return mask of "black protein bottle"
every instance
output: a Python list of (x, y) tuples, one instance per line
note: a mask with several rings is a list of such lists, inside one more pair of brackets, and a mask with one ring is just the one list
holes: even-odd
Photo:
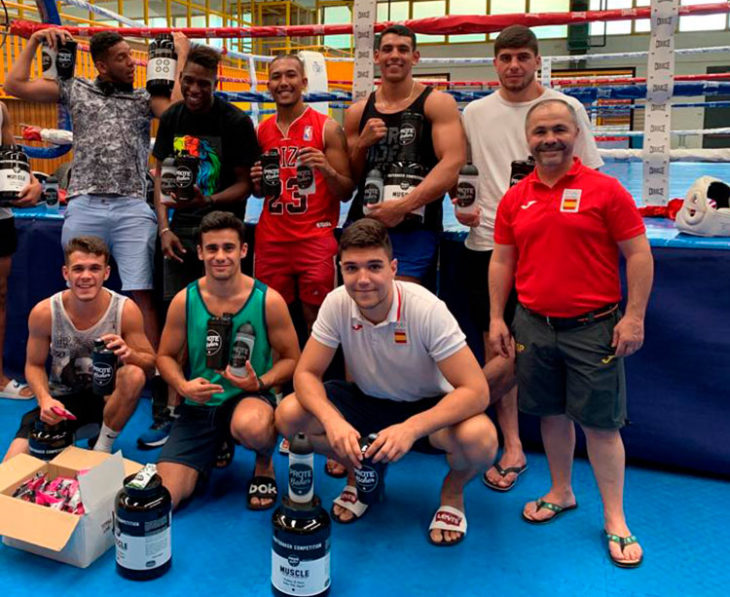
[(172, 564), (171, 541), (171, 523), (172, 501), (168, 490), (163, 486), (161, 477), (156, 474), (156, 465), (148, 464), (138, 473), (125, 478), (124, 485), (117, 495), (115, 505), (114, 528), (116, 548), (116, 569), (121, 576), (133, 580), (148, 580), (156, 578), (168, 571)]
[(305, 434), (299, 433), (290, 442), (290, 464), (288, 497), (283, 497), (281, 505), (276, 509), (272, 517), (273, 531), (271, 580), (272, 592), (277, 597), (287, 597), (305, 595), (311, 597), (324, 597), (330, 593), (330, 545), (331, 523), (329, 515), (321, 506), (320, 500), (313, 492), (313, 454), (311, 444)]

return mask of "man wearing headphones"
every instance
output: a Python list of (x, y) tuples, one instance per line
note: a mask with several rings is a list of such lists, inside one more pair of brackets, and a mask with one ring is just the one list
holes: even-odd
[[(159, 337), (159, 329), (152, 298), (154, 249), (157, 226), (155, 213), (145, 201), (147, 160), (149, 152), (151, 119), (161, 115), (171, 102), (181, 97), (177, 82), (171, 97), (151, 97), (145, 89), (134, 89), (135, 63), (130, 47), (120, 34), (112, 31), (98, 33), (90, 39), (90, 52), (99, 76), (94, 80), (78, 77), (57, 80), (49, 79), (30, 80), (31, 65), (41, 42), (53, 49), (72, 39), (69, 33), (60, 29), (49, 28), (35, 32), (13, 64), (5, 82), (5, 91), (23, 100), (46, 103), (59, 102), (68, 108), (73, 124), (73, 160), (68, 195), (70, 200), (63, 225), (62, 240), (64, 245), (72, 238), (83, 235), (97, 235), (107, 243), (117, 264), (124, 291), (129, 291), (143, 313), (146, 334), (156, 348)], [(184, 63), (189, 44), (184, 35), (175, 33), (175, 44), (179, 66)]]

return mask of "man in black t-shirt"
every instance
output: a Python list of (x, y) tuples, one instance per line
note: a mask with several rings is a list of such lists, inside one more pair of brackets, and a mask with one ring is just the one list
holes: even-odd
[[(155, 199), (161, 245), (165, 259), (164, 298), (168, 301), (180, 290), (203, 274), (202, 265), (198, 259), (195, 247), (195, 232), (203, 216), (213, 210), (230, 211), (243, 220), (247, 199), (251, 191), (250, 168), (260, 155), (253, 124), (249, 117), (233, 105), (212, 95), (217, 83), (217, 70), (221, 55), (215, 50), (205, 45), (196, 45), (191, 48), (181, 75), (182, 101), (171, 106), (161, 117), (153, 153), (157, 161)], [(179, 156), (183, 151), (199, 159), (194, 199), (166, 205), (160, 202), (159, 184), (162, 160), (172, 156)], [(168, 211), (170, 207), (175, 209), (170, 222)]]
[[(183, 101), (173, 105), (162, 115), (153, 151), (156, 160), (155, 183), (155, 206), (158, 218), (158, 232), (164, 259), (163, 298), (168, 302), (180, 290), (203, 275), (203, 266), (197, 255), (196, 242), (196, 230), (205, 214), (215, 210), (229, 211), (243, 220), (245, 213), (246, 201), (251, 191), (250, 168), (259, 157), (259, 150), (252, 120), (235, 106), (214, 96), (220, 55), (216, 50), (204, 45), (194, 45), (189, 52), (185, 65), (180, 75), (180, 82)], [(184, 151), (199, 159), (193, 199), (162, 204), (160, 192), (161, 164), (166, 158), (181, 155)], [(139, 438), (139, 446), (143, 448), (159, 447), (166, 441), (173, 415), (174, 405), (180, 399), (171, 396), (166, 410), (152, 427)], [(168, 212), (171, 207), (174, 211), (170, 221)]]

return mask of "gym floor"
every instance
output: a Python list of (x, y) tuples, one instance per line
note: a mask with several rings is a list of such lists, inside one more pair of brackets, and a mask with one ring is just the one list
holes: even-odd
[[(726, 595), (730, 581), (723, 519), (730, 492), (730, 485), (724, 481), (628, 467), (625, 506), (632, 531), (638, 536), (645, 551), (645, 562), (636, 570), (620, 570), (610, 563), (601, 531), (601, 510), (598, 492), (588, 463), (582, 459), (575, 462), (574, 485), (580, 507), (551, 524), (539, 528), (524, 523), (519, 516), (524, 503), (545, 493), (549, 480), (546, 460), (543, 454), (529, 453), (529, 469), (511, 492), (502, 494), (489, 490), (476, 478), (465, 492), (469, 530), (464, 542), (452, 548), (435, 548), (426, 541), (426, 529), (438, 503), (439, 487), (447, 466), (443, 457), (412, 454), (389, 468), (386, 501), (370, 510), (363, 519), (348, 527), (332, 523), (332, 595), (439, 595), (480, 596), (489, 594), (512, 595)], [(117, 575), (113, 548), (84, 570), (0, 545), (0, 585), (4, 597), (33, 594), (113, 595), (134, 591), (134, 596), (203, 593), (224, 596), (270, 596), (272, 511), (254, 512), (245, 509), (245, 491), (253, 466), (253, 455), (238, 446), (233, 464), (227, 469), (214, 472), (204, 492), (173, 516), (173, 566), (165, 576), (150, 582), (132, 582)], [(150, 402), (145, 398), (115, 445), (126, 457), (143, 463), (156, 461), (157, 451), (139, 451), (135, 439), (149, 424)], [(2, 400), (0, 404), (0, 445), (6, 449), (21, 416), (33, 403)], [(324, 460), (317, 456), (314, 488), (328, 508), (344, 483), (323, 473)], [(286, 489), (287, 458), (275, 455), (280, 493)]]

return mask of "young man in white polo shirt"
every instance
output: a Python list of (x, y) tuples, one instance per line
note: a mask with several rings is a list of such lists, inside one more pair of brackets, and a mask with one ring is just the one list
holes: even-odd
[[(442, 486), (440, 504), (429, 528), (429, 540), (436, 545), (454, 545), (462, 540), (466, 532), (463, 490), (468, 481), (494, 459), (497, 444), (496, 430), (484, 413), (490, 399), (486, 380), (457, 323), (442, 301), (420, 285), (395, 280), (397, 266), (385, 225), (367, 217), (348, 227), (341, 236), (339, 254), (344, 285), (331, 292), (323, 303), (294, 376), (295, 393), (285, 398), (276, 411), (277, 428), (286, 438), (301, 430), (308, 434), (317, 452), (333, 456), (348, 466), (348, 483), (331, 510), (334, 520), (347, 524), (363, 516), (368, 506), (357, 499), (353, 473), (363, 459), (358, 442), (360, 437), (379, 433), (364, 456), (383, 463), (395, 462), (412, 449), (446, 454), (450, 469)], [(351, 380), (323, 382), (321, 378), (341, 344)]]

